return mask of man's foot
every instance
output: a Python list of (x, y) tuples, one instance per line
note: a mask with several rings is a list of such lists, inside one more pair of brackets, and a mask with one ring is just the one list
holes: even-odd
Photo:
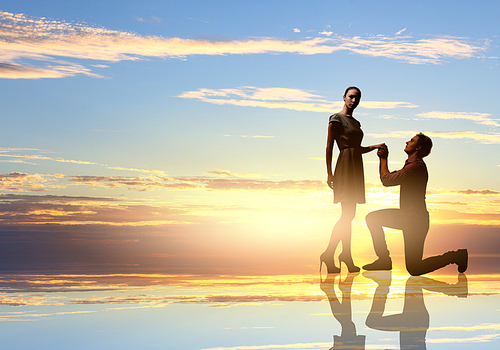
[(468, 253), (467, 249), (460, 249), (455, 252), (456, 258), (455, 262), (458, 266), (458, 272), (463, 273), (467, 270), (468, 266)]
[(373, 262), (374, 263), (368, 264), (363, 266), (363, 269), (371, 271), (372, 270), (391, 270), (392, 268), (392, 261), (390, 257), (386, 257), (388, 258), (380, 258)]

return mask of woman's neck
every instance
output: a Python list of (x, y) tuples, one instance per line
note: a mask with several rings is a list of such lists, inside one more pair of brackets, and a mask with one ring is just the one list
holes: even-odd
[(340, 113), (345, 115), (350, 116), (352, 117), (353, 111), (354, 110), (347, 108), (345, 105), (342, 110), (341, 109)]

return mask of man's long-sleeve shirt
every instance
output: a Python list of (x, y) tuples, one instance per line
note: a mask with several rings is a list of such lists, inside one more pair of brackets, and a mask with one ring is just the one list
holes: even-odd
[(381, 175), (381, 180), (384, 186), (395, 186), (400, 185), (400, 209), (408, 214), (417, 215), (427, 214), (425, 198), (427, 181), (428, 181), (428, 174), (426, 165), (421, 158), (414, 156), (407, 159), (403, 168), (397, 171), (389, 172)]

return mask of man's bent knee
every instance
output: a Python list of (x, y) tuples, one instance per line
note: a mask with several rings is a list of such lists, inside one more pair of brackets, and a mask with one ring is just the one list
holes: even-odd
[(375, 226), (373, 225), (381, 226), (381, 212), (379, 211), (373, 211), (366, 215), (365, 220), (366, 224), (369, 226)]
[(419, 276), (423, 274), (424, 272), (420, 265), (408, 265), (406, 266), (408, 273), (413, 276)]

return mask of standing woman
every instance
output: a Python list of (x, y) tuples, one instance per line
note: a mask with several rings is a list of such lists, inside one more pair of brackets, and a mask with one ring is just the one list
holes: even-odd
[[(361, 146), (363, 135), (359, 122), (353, 118), (353, 112), (360, 102), (361, 92), (359, 88), (351, 86), (347, 88), (343, 96), (344, 104), (343, 109), (338, 113), (331, 115), (329, 121), (326, 151), (327, 180), (328, 186), (334, 190), (334, 203), (341, 202), (342, 213), (340, 218), (333, 229), (328, 247), (320, 257), (320, 270), (323, 262), (327, 267), (328, 273), (340, 273), (340, 267), (335, 266), (334, 255), (337, 246), (342, 240), (342, 252), (339, 256), (339, 263), (344, 262), (350, 273), (360, 271), (359, 267), (354, 265), (351, 252), (351, 231), (352, 221), (355, 216), (357, 203), (365, 203), (365, 194), (364, 175), (362, 159), (362, 154), (380, 148), (382, 144), (365, 147)], [(335, 140), (340, 150), (334, 172), (332, 174), (332, 156)]]

